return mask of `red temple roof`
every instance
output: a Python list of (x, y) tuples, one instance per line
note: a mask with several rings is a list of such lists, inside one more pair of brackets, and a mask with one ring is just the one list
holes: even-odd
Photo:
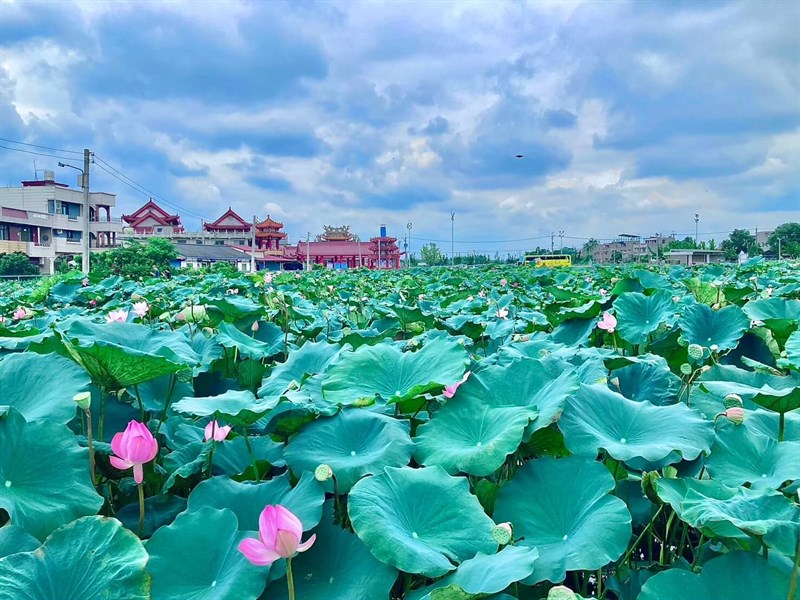
[(276, 229), (274, 230), (282, 229), (285, 224), (272, 220), (268, 214), (266, 219), (256, 225), (257, 229)]
[(122, 216), (123, 220), (135, 227), (135, 223), (147, 217), (151, 217), (163, 225), (181, 226), (180, 217), (178, 214), (170, 214), (159, 206), (151, 199), (148, 202), (131, 214)]
[(204, 223), (203, 228), (208, 231), (228, 231), (232, 230), (236, 231), (247, 230), (251, 230), (251, 224), (248, 223), (230, 208), (227, 211), (215, 221), (211, 223)]

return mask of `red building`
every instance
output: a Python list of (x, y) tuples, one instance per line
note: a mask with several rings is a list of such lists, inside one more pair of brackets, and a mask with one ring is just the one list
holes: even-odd
[(181, 223), (180, 216), (176, 214), (170, 214), (157, 205), (151, 198), (147, 203), (130, 215), (123, 215), (122, 218), (137, 234), (147, 234), (158, 233), (163, 234), (183, 232), (183, 227)]
[(237, 233), (241, 234), (251, 232), (253, 226), (236, 213), (230, 207), (225, 213), (215, 221), (211, 223), (203, 223), (203, 230), (210, 232)]
[(372, 269), (399, 269), (401, 254), (397, 245), (397, 238), (387, 236), (385, 226), (381, 226), (380, 235), (372, 238), (367, 242), (363, 242), (350, 232), (349, 226), (339, 227), (324, 226), (325, 233), (318, 235), (315, 241), (299, 241), (296, 246), (287, 246), (285, 255), (302, 264), (308, 260), (313, 264), (321, 264), (329, 268), (344, 269), (364, 267)]

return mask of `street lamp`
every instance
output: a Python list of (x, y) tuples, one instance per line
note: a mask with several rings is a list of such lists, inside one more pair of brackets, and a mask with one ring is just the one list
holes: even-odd
[(88, 149), (85, 153), (85, 169), (61, 162), (57, 166), (64, 168), (66, 167), (75, 169), (81, 173), (80, 184), (83, 191), (83, 204), (82, 243), (82, 269), (83, 273), (88, 274), (90, 270), (90, 259), (89, 255), (90, 251), (89, 226), (89, 186), (88, 163)]
[(411, 253), (412, 255), (411, 246), (411, 231), (413, 226), (412, 222), (407, 222), (407, 229), (408, 233), (407, 234), (408, 246), (407, 253), (408, 251), (407, 258), (409, 268), (411, 265)]
[(700, 218), (698, 213), (695, 213), (694, 218), (695, 223), (696, 225), (695, 244), (697, 247), (698, 243), (698, 239), (699, 223)]
[(451, 264), (454, 264), (454, 218), (456, 213), (455, 212), (451, 212)]

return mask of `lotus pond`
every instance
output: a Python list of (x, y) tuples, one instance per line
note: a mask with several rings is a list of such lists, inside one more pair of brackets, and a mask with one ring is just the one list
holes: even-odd
[(799, 597), (800, 474), (800, 271), (796, 265), (754, 262), (738, 267), (533, 270), (524, 267), (256, 275), (225, 279), (218, 275), (178, 275), (171, 281), (64, 278), (57, 282), (0, 285), (0, 600), (256, 600), (425, 600), (602, 598), (621, 600), (794, 600)]

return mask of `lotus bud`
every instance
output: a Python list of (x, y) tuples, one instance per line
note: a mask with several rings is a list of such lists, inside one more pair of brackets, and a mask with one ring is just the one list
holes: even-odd
[(609, 381), (612, 385), (618, 388), (620, 388), (620, 381), (618, 377), (614, 377), (609, 380)]
[(655, 483), (661, 477), (657, 471), (653, 471), (643, 473), (641, 483), (642, 489), (644, 493), (650, 501), (658, 505), (663, 504), (657, 493)]
[(321, 482), (325, 482), (333, 477), (333, 473), (332, 469), (329, 465), (325, 464), (321, 464), (316, 467), (314, 473), (315, 479)]
[(133, 293), (132, 295), (131, 293), (131, 300), (136, 301), (144, 299), (142, 297), (142, 296), (137, 293)]
[(741, 408), (743, 407), (743, 401), (741, 397), (737, 394), (731, 393), (725, 397), (723, 402), (726, 409), (732, 408), (736, 407)]
[(688, 355), (692, 360), (698, 361), (703, 358), (703, 348), (698, 344), (690, 344), (688, 347)]
[(680, 301), (681, 297), (676, 295), (672, 297), (673, 302), (678, 303)]
[(745, 417), (743, 409), (740, 407), (731, 407), (725, 411), (724, 415), (729, 421), (735, 425), (741, 425), (744, 421), (744, 417)]
[(677, 468), (671, 465), (664, 467), (663, 471), (664, 477), (669, 479), (673, 479), (677, 478), (678, 473)]
[(718, 310), (720, 309), (720, 305), (719, 303), (715, 303), (712, 305), (712, 309), (714, 310)]
[(683, 375), (687, 375), (691, 374), (692, 370), (692, 369), (691, 365), (687, 363), (683, 363), (680, 367), (680, 371)]
[(578, 600), (578, 596), (571, 589), (567, 587), (562, 585), (558, 585), (550, 589), (548, 593), (547, 600)]
[(89, 409), (91, 402), (91, 392), (81, 392), (73, 396), (73, 401), (84, 411)]
[(252, 325), (251, 326), (251, 331), (254, 333), (258, 331), (259, 329), (259, 325), (258, 321), (254, 321)]
[(510, 543), (513, 539), (513, 529), (510, 522), (505, 522), (497, 525), (493, 528), (491, 533), (494, 540), (500, 545), (504, 546)]
[(708, 365), (703, 365), (705, 366), (701, 367), (701, 372), (704, 373), (710, 370), (712, 366)]

